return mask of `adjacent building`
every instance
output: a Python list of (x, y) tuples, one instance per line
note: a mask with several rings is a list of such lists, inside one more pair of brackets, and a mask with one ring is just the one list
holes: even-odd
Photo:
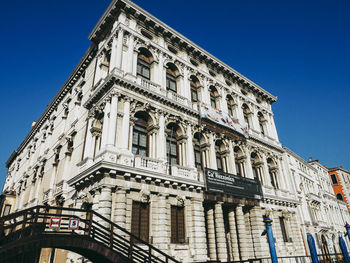
[[(309, 232), (324, 234), (330, 240), (339, 233), (342, 222), (334, 220), (334, 230), (327, 223), (326, 207), (343, 214), (344, 204), (329, 195), (329, 184), (323, 181), (324, 171), (318, 172), (317, 164), (308, 164), (280, 145), (271, 106), (277, 100), (274, 96), (130, 1), (113, 0), (89, 36), (92, 43), (78, 65), (19, 147), (7, 161), (8, 172), (3, 192), (3, 215), (39, 204), (90, 208), (183, 262), (225, 261), (269, 257), (266, 236), (261, 235), (265, 228), (263, 219), (266, 215), (272, 219), (278, 256), (306, 255), (305, 234)], [(73, 263), (79, 256), (67, 251), (43, 250), (40, 261), (69, 259)], [(312, 173), (301, 172), (296, 160), (306, 166)]]
[(284, 147), (285, 151), (285, 159), (289, 168), (291, 178), (293, 179), (293, 185), (298, 197), (300, 204), (298, 207), (298, 217), (300, 221), (300, 231), (302, 234), (306, 253), (308, 253), (307, 237), (306, 236), (307, 233), (312, 234), (315, 239), (318, 253), (328, 255), (330, 254), (341, 253), (338, 240), (338, 237), (344, 233), (344, 226), (350, 219), (346, 204), (343, 200), (338, 200), (335, 195), (328, 174), (328, 169), (317, 161), (309, 157), (309, 162), (307, 162), (288, 148)]
[(350, 195), (350, 172), (346, 170), (341, 166), (338, 168), (339, 167), (333, 168), (329, 168), (328, 171), (330, 179), (331, 180), (334, 192), (338, 200), (340, 200), (346, 202), (348, 208), (350, 213), (349, 201)]

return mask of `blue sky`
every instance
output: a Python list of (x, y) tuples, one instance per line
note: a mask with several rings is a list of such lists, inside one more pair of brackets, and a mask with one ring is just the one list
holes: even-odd
[[(233, 0), (206, 1), (202, 0), (179, 0), (175, 1), (153, 0), (135, 0), (136, 3), (205, 49), (278, 97), (278, 101), (273, 105), (275, 120), (281, 142), (305, 159), (310, 156), (331, 167), (342, 165), (350, 170), (349, 138), (350, 120), (349, 102), (350, 50), (350, 0), (321, 1)], [(109, 0), (55, 0), (17, 1), (3, 0), (0, 11), (1, 53), (0, 73), (2, 94), (0, 101), (2, 116), (0, 143), (0, 187), (6, 175), (5, 163), (12, 151), (16, 149), (29, 131), (32, 121), (38, 119), (41, 114), (72, 71), (90, 44), (87, 37), (109, 3)]]

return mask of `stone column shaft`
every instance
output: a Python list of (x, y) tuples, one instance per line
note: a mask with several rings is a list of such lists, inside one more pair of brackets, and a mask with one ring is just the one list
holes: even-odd
[(91, 118), (90, 117), (87, 121), (86, 137), (84, 149), (84, 159), (87, 158), (91, 158), (91, 160), (93, 156), (93, 152), (91, 151), (93, 142), (93, 138), (90, 130), (92, 126), (92, 123), (93, 119)]
[(228, 215), (229, 225), (230, 231), (231, 247), (230, 251), (233, 258), (231, 258), (231, 260), (238, 261), (239, 259), (239, 250), (237, 236), (236, 222), (234, 209), (232, 208), (231, 208)]
[(241, 259), (243, 260), (247, 260), (249, 256), (248, 246), (250, 246), (250, 242), (247, 240), (247, 236), (245, 222), (244, 215), (242, 207), (242, 205), (238, 205), (236, 208), (236, 216), (238, 232), (239, 244), (241, 255)]
[(193, 199), (192, 202), (192, 235), (194, 244), (193, 245), (195, 252), (194, 260), (201, 262), (203, 262), (207, 260), (207, 246), (205, 230), (205, 219), (204, 215), (203, 200)]
[(128, 139), (129, 134), (130, 122), (130, 99), (125, 99), (124, 102), (124, 112), (122, 124), (122, 146), (121, 148), (125, 150), (128, 150), (128, 145), (129, 137)]
[(226, 262), (227, 260), (227, 249), (225, 233), (224, 219), (223, 216), (222, 204), (223, 203), (219, 202), (215, 204), (215, 220), (216, 238), (217, 248), (218, 260), (222, 262)]
[(159, 136), (158, 141), (158, 158), (162, 160), (166, 160), (165, 149), (165, 121), (163, 113), (160, 113), (159, 120), (159, 130), (158, 132)]
[(104, 115), (102, 131), (101, 145), (101, 149), (105, 149), (107, 144), (108, 133), (109, 127), (109, 117), (111, 106), (111, 104), (109, 100), (107, 100), (106, 103), (104, 110)]
[(118, 102), (118, 98), (115, 94), (111, 99), (110, 119), (109, 124), (109, 128), (107, 141), (107, 145), (110, 146), (115, 147), (116, 130), (117, 126), (117, 120)]
[(118, 31), (117, 43), (116, 54), (116, 67), (120, 69), (121, 69), (122, 62), (122, 58), (123, 36), (123, 29), (119, 28)]
[(214, 208), (209, 208), (207, 212), (207, 222), (208, 242), (209, 256), (211, 261), (217, 260), (216, 245), (215, 229), (214, 218)]

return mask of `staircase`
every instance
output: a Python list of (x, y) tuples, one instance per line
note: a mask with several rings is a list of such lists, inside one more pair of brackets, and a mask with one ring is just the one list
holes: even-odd
[(11, 256), (17, 257), (19, 253), (33, 253), (33, 248), (36, 252), (45, 247), (55, 247), (70, 250), (78, 253), (94, 261), (103, 259), (107, 262), (136, 263), (181, 263), (150, 244), (140, 239), (116, 224), (104, 217), (94, 211), (72, 208), (41, 206), (35, 206), (0, 218), (0, 262), (11, 262)]

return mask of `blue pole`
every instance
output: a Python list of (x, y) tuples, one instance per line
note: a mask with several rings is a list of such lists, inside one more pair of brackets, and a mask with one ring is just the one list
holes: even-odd
[(347, 222), (345, 226), (347, 232), (347, 236), (348, 236), (350, 242), (350, 226)]
[(339, 239), (339, 243), (343, 254), (343, 258), (345, 262), (346, 263), (350, 263), (350, 261), (349, 254), (344, 240), (340, 235)]
[(272, 228), (272, 221), (269, 217), (265, 217), (264, 220), (264, 222), (266, 226), (266, 230), (269, 246), (271, 257), (272, 263), (278, 263), (276, 251), (275, 245)]
[(318, 259), (317, 254), (315, 243), (313, 236), (311, 234), (307, 234), (307, 241), (309, 246), (311, 257), (313, 263), (319, 263)]

